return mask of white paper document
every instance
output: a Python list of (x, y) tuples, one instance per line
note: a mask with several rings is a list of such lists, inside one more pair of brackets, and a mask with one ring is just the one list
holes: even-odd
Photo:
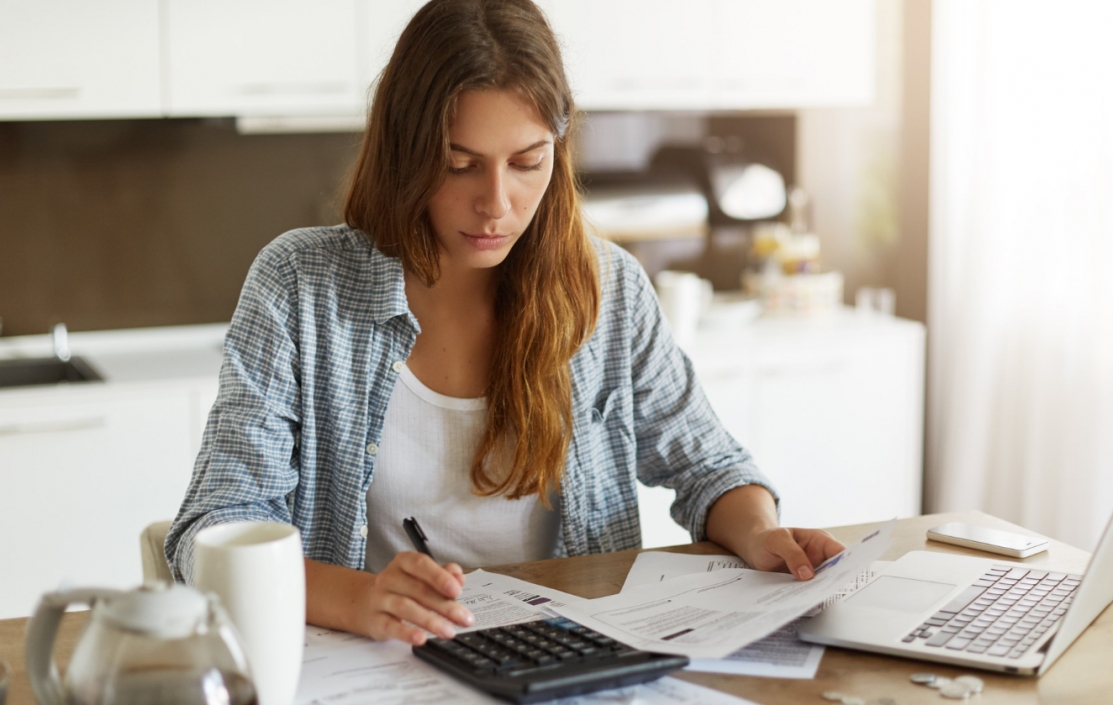
[[(444, 702), (465, 705), (499, 705), (503, 703), (456, 680), (415, 657), (410, 646), (397, 641), (377, 642), (354, 635), (308, 626), (304, 658), (294, 705), (439, 705)], [(648, 684), (558, 700), (559, 705), (746, 705), (749, 701), (672, 678), (663, 678)]]
[[(694, 659), (687, 670), (792, 679), (814, 679), (825, 650), (823, 646), (802, 642), (796, 636), (796, 620), (765, 637), (720, 659)], [(658, 583), (679, 576), (741, 567), (745, 564), (739, 557), (731, 555), (702, 555), (654, 551), (640, 553), (629, 571), (622, 592), (641, 585)], [(824, 602), (823, 607), (854, 592), (868, 582), (885, 561), (874, 561), (870, 568), (855, 576), (854, 580)]]
[[(795, 621), (721, 659), (693, 659), (687, 670), (794, 679), (813, 679), (826, 649), (822, 646), (805, 643), (796, 638)], [(654, 551), (640, 553), (629, 571), (622, 592), (642, 585), (653, 584), (684, 575), (745, 567), (745, 563), (738, 556), (686, 554)]]
[(307, 626), (306, 642), (295, 705), (359, 705), (373, 703), (377, 705), (397, 705), (455, 703), (462, 705), (494, 705), (498, 701), (463, 684), (436, 670), (413, 655), (410, 646), (397, 641), (377, 642), (350, 634)]
[(474, 626), (465, 629), (457, 627), (458, 633), (507, 625), (557, 616), (556, 607), (586, 602), (582, 598), (497, 573), (490, 573), (480, 569), (467, 574), (464, 588), (456, 601), (468, 608), (475, 618)]
[(706, 555), (677, 553), (662, 551), (647, 551), (638, 554), (633, 565), (630, 569), (622, 588), (623, 593), (633, 588), (664, 581), (685, 575), (710, 572), (720, 570), (746, 568), (745, 562), (741, 558), (731, 555)]
[(694, 659), (720, 659), (772, 633), (835, 595), (885, 551), (895, 522), (890, 521), (817, 568), (815, 577), (808, 581), (796, 581), (791, 575), (732, 568), (681, 576), (661, 582), (633, 588), (613, 596), (556, 607), (557, 612), (633, 647), (654, 651), (686, 655)]

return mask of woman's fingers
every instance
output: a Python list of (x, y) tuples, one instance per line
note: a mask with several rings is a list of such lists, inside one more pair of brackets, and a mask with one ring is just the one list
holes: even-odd
[(845, 549), (844, 545), (825, 531), (812, 529), (792, 529), (797, 541), (803, 548), (813, 566), (817, 566)]
[(784, 562), (791, 574), (799, 580), (810, 580), (814, 575), (814, 568), (806, 553), (797, 542), (791, 532), (777, 532), (772, 551), (778, 555)]
[(459, 596), (462, 589), (462, 584), (458, 577), (453, 572), (438, 564), (430, 557), (424, 554), (412, 552), (404, 552), (396, 555), (392, 564), (396, 563), (407, 574), (430, 585), (447, 598), (454, 599)]
[(397, 619), (434, 634), (446, 639), (452, 639), (455, 635), (455, 627), (448, 619), (418, 602), (413, 596), (393, 592), (384, 599), (383, 610)]
[(426, 640), (425, 632), (421, 629), (408, 625), (386, 612), (378, 612), (371, 620), (369, 637), (379, 641), (384, 641), (395, 639), (418, 646), (423, 645)]
[(461, 566), (455, 563), (449, 563), (444, 566), (444, 569), (453, 574), (462, 588), (466, 579)]
[(454, 600), (461, 592), (464, 581), (463, 570), (456, 563), (441, 567), (429, 556), (413, 552), (398, 553), (383, 571), (378, 574), (369, 596), (369, 617), (367, 623), (371, 637), (378, 639), (397, 639), (416, 645), (425, 643), (426, 631), (448, 639), (455, 637), (455, 625), (472, 626), (474, 618), (468, 609)]
[(447, 599), (427, 584), (406, 574), (401, 574), (389, 579), (387, 587), (390, 593), (407, 596), (426, 609), (437, 613), (461, 626), (470, 626), (475, 621), (467, 609), (453, 600)]

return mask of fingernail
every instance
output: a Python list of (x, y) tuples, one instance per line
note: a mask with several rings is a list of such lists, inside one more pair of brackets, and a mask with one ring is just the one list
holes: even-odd
[(798, 574), (799, 579), (804, 580), (810, 579), (813, 575), (812, 568), (805, 566), (799, 569)]
[(450, 626), (446, 626), (442, 629), (441, 636), (446, 639), (453, 639), (456, 634), (455, 630)]
[(461, 610), (456, 612), (456, 620), (458, 623), (462, 623), (470, 627), (474, 622), (474, 618), (472, 614), (463, 610)]

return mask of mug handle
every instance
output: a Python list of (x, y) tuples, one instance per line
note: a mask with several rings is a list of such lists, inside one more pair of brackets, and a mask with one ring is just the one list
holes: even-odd
[(53, 658), (53, 650), (58, 628), (68, 606), (75, 603), (92, 605), (98, 600), (115, 597), (124, 594), (117, 590), (92, 588), (83, 588), (45, 594), (41, 599), (29, 624), (25, 649), (26, 655), (26, 669), (36, 702), (40, 705), (63, 705), (64, 701), (62, 687), (57, 668)]

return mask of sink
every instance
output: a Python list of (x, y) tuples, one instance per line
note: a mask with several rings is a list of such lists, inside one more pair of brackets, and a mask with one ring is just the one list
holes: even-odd
[(73, 382), (103, 381), (103, 377), (85, 361), (77, 356), (67, 361), (63, 361), (56, 358), (32, 358), (0, 360), (0, 388), (43, 385)]

